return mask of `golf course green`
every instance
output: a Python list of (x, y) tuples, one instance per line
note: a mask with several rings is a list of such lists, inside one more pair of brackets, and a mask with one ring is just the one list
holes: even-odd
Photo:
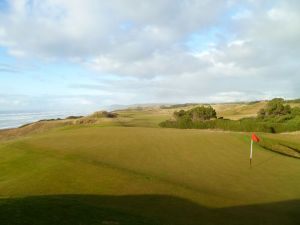
[[(126, 224), (130, 225), (145, 224), (187, 225), (192, 224), (300, 224), (300, 160), (269, 151), (255, 144), (252, 166), (249, 166), (250, 133), (229, 132), (206, 130), (186, 130), (161, 128), (88, 125), (71, 125), (0, 142), (0, 224), (6, 225), (65, 224), (75, 225)], [(300, 144), (300, 133), (290, 134), (257, 134), (263, 139), (264, 137), (288, 140)]]

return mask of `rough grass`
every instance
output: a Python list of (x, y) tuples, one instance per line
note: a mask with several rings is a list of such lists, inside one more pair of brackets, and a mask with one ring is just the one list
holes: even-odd
[(300, 143), (290, 140), (293, 138), (285, 139), (285, 140), (281, 138), (277, 139), (271, 136), (271, 138), (268, 138), (268, 137), (264, 135), (262, 139), (259, 143), (260, 146), (268, 150), (273, 151), (277, 153), (291, 157), (298, 158), (300, 159)]
[(260, 109), (265, 107), (267, 103), (266, 101), (260, 101), (262, 102), (257, 102), (253, 104), (242, 103), (228, 104), (220, 104), (212, 105), (215, 110), (217, 111), (218, 117), (223, 117), (229, 119), (236, 120), (247, 117), (255, 117)]
[[(144, 224), (299, 224), (300, 172), (300, 159), (291, 158), (265, 150), (258, 145), (254, 145), (254, 159), (251, 169), (249, 165), (249, 151), (250, 143), (249, 134), (225, 132), (129, 127), (106, 127), (78, 126), (58, 129), (21, 139), (3, 142), (0, 145), (0, 193), (2, 197), (0, 204), (0, 218), (3, 224)], [(289, 140), (289, 135), (282, 135), (277, 138)], [(295, 134), (295, 139), (299, 139), (299, 134)], [(271, 135), (265, 135), (271, 139)]]

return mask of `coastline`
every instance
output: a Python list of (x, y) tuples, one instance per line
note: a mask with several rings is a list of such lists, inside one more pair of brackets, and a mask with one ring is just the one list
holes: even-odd
[(4, 112), (0, 113), (0, 131), (5, 131), (19, 128), (40, 121), (45, 120), (43, 121), (50, 120), (61, 120), (71, 115), (74, 116), (83, 116), (89, 114), (87, 113), (62, 112)]

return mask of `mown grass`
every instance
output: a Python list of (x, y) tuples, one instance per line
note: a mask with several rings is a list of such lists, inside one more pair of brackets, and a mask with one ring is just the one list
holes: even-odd
[[(95, 124), (85, 123), (58, 121), (58, 125), (48, 122), (25, 127), (20, 130), (0, 133), (0, 139), (5, 140), (0, 143), (0, 224), (7, 225), (65, 224), (72, 225), (126, 224), (130, 225), (145, 224), (157, 225), (236, 224), (273, 224), (300, 224), (300, 161), (296, 158), (288, 157), (282, 154), (297, 154), (300, 144), (300, 133), (286, 134), (271, 134), (259, 133), (262, 143), (273, 149), (268, 150), (262, 145), (254, 144), (254, 157), (251, 168), (249, 163), (250, 134), (218, 131), (166, 129), (158, 128), (159, 123), (171, 117), (174, 109), (163, 109), (149, 108), (144, 110), (134, 109), (118, 111), (118, 118), (97, 120)], [(253, 113), (260, 103), (248, 105), (236, 104), (234, 109), (230, 106), (222, 108), (218, 111), (231, 118)]]
[[(80, 126), (80, 128), (72, 127), (58, 129), (20, 139), (0, 143), (0, 193), (2, 197), (0, 204), (0, 219), (3, 224), (134, 224), (279, 224), (298, 224), (300, 219), (299, 215), (300, 183), (300, 159), (291, 158), (265, 150), (258, 145), (254, 145), (254, 157), (252, 167), (249, 166), (249, 153), (250, 143), (249, 134), (241, 133), (132, 127), (104, 127)], [(289, 140), (288, 135), (282, 134), (279, 138)]]

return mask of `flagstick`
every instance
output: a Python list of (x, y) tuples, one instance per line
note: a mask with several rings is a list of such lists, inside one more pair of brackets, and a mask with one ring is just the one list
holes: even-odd
[(252, 154), (253, 144), (253, 140), (251, 138), (251, 142), (250, 155), (250, 165), (251, 167), (252, 158)]

